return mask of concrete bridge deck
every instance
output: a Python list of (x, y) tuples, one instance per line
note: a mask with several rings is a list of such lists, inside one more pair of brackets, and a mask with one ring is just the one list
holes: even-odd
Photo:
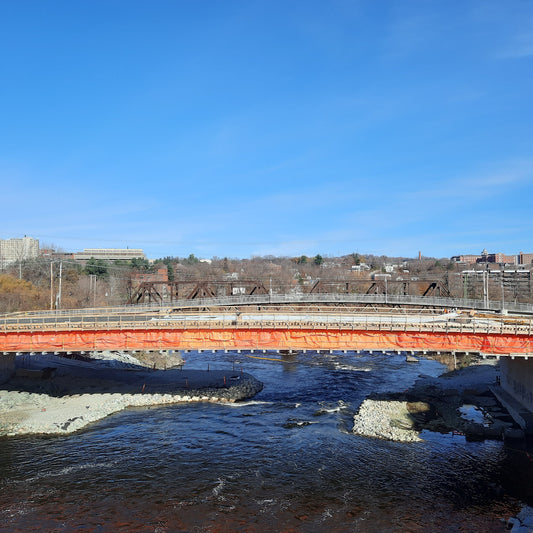
[(533, 320), (526, 317), (521, 318), (495, 315), (472, 316), (468, 313), (418, 314), (401, 315), (381, 313), (352, 314), (340, 311), (315, 313), (203, 312), (168, 314), (141, 312), (123, 314), (112, 310), (100, 309), (82, 313), (42, 313), (8, 315), (0, 318), (0, 353), (50, 351), (57, 352), (99, 350), (195, 350), (259, 349), (294, 350), (312, 349), (327, 350), (389, 350), (471, 352), (528, 357), (533, 354)]

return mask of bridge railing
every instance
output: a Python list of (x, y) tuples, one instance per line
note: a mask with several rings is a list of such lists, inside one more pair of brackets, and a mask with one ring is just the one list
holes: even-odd
[(202, 329), (237, 328), (248, 329), (252, 328), (267, 329), (353, 329), (395, 331), (425, 331), (444, 332), (503, 333), (532, 336), (533, 330), (533, 320), (529, 318), (514, 319), (502, 316), (495, 318), (472, 317), (465, 314), (421, 315), (350, 314), (339, 312), (331, 313), (292, 312), (274, 313), (270, 312), (261, 313), (201, 313), (160, 316), (144, 315), (101, 314), (92, 316), (74, 315), (70, 316), (58, 315), (52, 316), (12, 317), (8, 319), (0, 320), (0, 332), (45, 331), (95, 330), (152, 329), (156, 330), (175, 329)]
[(256, 295), (248, 296), (243, 295), (187, 300), (182, 300), (144, 306), (145, 309), (153, 309), (159, 307), (180, 309), (181, 308), (247, 305), (252, 304), (260, 305), (302, 303), (342, 303), (390, 305), (413, 305), (417, 306), (484, 310), (494, 312), (501, 312), (503, 307), (507, 312), (533, 314), (533, 304), (521, 303), (507, 303), (503, 306), (501, 301), (491, 300), (486, 304), (483, 300), (475, 299), (428, 297), (420, 296), (403, 295), (340, 293), (323, 293), (311, 294), (291, 293), (289, 294)]
[(0, 315), (0, 326), (3, 319), (18, 317), (52, 316), (59, 317), (110, 315), (134, 315), (161, 310), (172, 310), (253, 305), (279, 305), (311, 303), (335, 304), (341, 303), (348, 304), (411, 306), (444, 308), (470, 309), (478, 311), (500, 312), (504, 310), (511, 313), (533, 315), (533, 304), (506, 302), (504, 307), (500, 301), (492, 300), (486, 303), (482, 300), (474, 299), (427, 297), (406, 295), (321, 293), (315, 294), (309, 294), (291, 293), (293, 294), (240, 295), (215, 298), (205, 298), (190, 300), (180, 300), (155, 304), (68, 310), (30, 311)]

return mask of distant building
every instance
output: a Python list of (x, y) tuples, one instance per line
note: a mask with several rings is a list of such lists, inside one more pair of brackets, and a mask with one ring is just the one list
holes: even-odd
[(39, 241), (40, 240), (25, 236), (22, 238), (16, 238), (4, 240), (0, 240), (0, 267), (3, 268), (6, 266), (15, 262), (38, 257), (39, 253)]
[(383, 265), (383, 269), (384, 269), (386, 273), (393, 273), (398, 267), (398, 265), (397, 265), (385, 263)]
[(480, 255), (475, 255), (468, 254), (464, 255), (454, 256), (451, 259), (453, 262), (469, 264), (477, 263), (478, 261), (482, 256)]
[(54, 249), (50, 248), (41, 248), (39, 252), (40, 257), (51, 260), (74, 260), (74, 253), (66, 252), (59, 252)]
[(55, 250), (51, 248), (40, 248), (39, 253), (40, 256), (44, 258), (51, 258), (55, 252)]
[[(524, 264), (519, 262), (521, 256), (513, 255), (508, 255), (501, 253), (490, 253), (485, 249), (478, 255), (469, 254), (456, 256), (451, 257), (451, 261), (466, 264), (485, 263), (506, 264), (511, 265)], [(533, 254), (522, 254), (526, 256), (531, 255), (533, 259)]]
[(518, 264), (523, 265), (531, 265), (533, 262), (533, 253), (526, 253), (520, 252), (518, 256)]
[(489, 262), (491, 262), (501, 264), (507, 264), (516, 265), (517, 263), (517, 256), (515, 255), (508, 255), (501, 253), (497, 253), (495, 254), (490, 254), (489, 257)]
[(137, 249), (99, 248), (90, 248), (74, 254), (74, 259), (77, 261), (87, 261), (92, 258), (110, 261), (123, 260), (129, 260), (138, 258), (147, 259), (142, 249)]
[(165, 266), (165, 268), (161, 268), (156, 271), (152, 273), (148, 272), (141, 272), (132, 274), (131, 278), (133, 282), (139, 282), (137, 283), (146, 282), (168, 282), (168, 270)]
[(368, 271), (372, 268), (370, 266), (365, 263), (361, 263), (358, 265), (352, 265), (351, 267), (351, 271), (354, 272), (359, 272)]

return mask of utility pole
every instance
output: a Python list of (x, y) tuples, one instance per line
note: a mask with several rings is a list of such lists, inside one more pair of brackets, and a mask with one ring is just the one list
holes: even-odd
[(489, 286), (489, 280), (490, 270), (488, 266), (488, 255), (489, 254), (485, 253), (485, 274), (483, 279), (484, 281), (484, 304), (486, 309), (488, 309), (489, 305), (489, 296), (488, 292)]
[(93, 292), (93, 307), (96, 307), (96, 282), (97, 276), (94, 274), (90, 274), (89, 277), (90, 284), (89, 289), (89, 293)]
[(484, 307), (487, 308), (488, 306), (488, 273), (485, 269), (483, 272), (483, 279), (482, 277), (483, 285), (483, 293)]
[(489, 292), (489, 288), (490, 270), (487, 265), (487, 269), (484, 274), (484, 297), (485, 295), (484, 302), (485, 308), (489, 308), (490, 297)]
[(53, 263), (51, 260), (50, 265), (50, 310), (54, 309), (53, 308)]
[(56, 301), (56, 309), (61, 309), (61, 305), (62, 287), (62, 261), (60, 261), (59, 278), (59, 286), (58, 293)]

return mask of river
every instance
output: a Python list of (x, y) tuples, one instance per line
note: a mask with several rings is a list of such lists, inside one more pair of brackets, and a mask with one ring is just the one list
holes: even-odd
[(225, 353), (186, 353), (186, 368), (205, 369), (243, 368), (264, 383), (264, 390), (252, 400), (239, 404), (193, 404), (131, 409), (115, 414), (73, 435), (12, 437), (0, 440), (0, 531), (28, 531), (265, 532), (319, 531), (360, 532), (498, 532), (506, 530), (501, 520), (511, 517), (524, 504), (533, 504), (533, 462), (525, 452), (508, 449), (499, 441), (467, 442), (463, 436), (425, 432), (421, 443), (396, 443), (360, 437), (351, 433), (353, 415), (364, 398), (372, 392), (406, 390), (420, 374), (437, 376), (447, 369), (433, 359), (407, 364), (404, 356), (393, 354), (299, 354), (278, 362), (279, 355)]

